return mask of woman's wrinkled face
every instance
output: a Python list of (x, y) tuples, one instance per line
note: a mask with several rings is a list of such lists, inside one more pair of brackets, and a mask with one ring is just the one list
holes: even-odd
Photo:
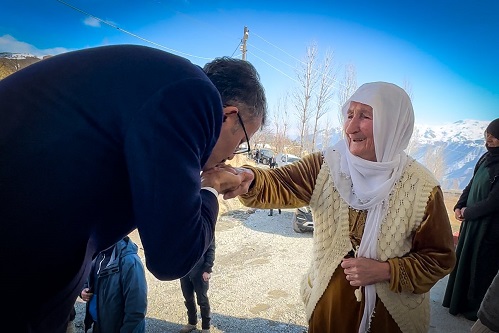
[(373, 109), (371, 106), (357, 102), (352, 101), (347, 112), (347, 116), (344, 125), (344, 130), (346, 134), (349, 149), (352, 154), (361, 158), (371, 161), (376, 161), (375, 149), (373, 131)]
[(493, 135), (487, 132), (485, 134), (486, 144), (487, 146), (492, 148), (497, 147), (499, 147), (499, 139), (494, 137)]

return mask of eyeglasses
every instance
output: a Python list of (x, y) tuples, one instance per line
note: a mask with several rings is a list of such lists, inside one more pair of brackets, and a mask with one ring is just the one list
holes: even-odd
[(241, 117), (239, 114), (239, 112), (236, 113), (236, 114), (238, 118), (244, 132), (246, 140), (247, 141), (243, 143), (238, 146), (234, 152), (234, 154), (237, 154), (248, 153), (251, 151), (249, 142), (249, 138), (243, 122)]

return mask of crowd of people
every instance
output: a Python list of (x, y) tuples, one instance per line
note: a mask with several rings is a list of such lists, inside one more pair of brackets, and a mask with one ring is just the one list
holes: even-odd
[[(4, 238), (0, 259), (5, 297), (9, 302), (1, 317), (16, 325), (16, 332), (40, 332), (63, 333), (74, 316), (74, 303), (79, 295), (86, 303), (85, 330), (96, 332), (144, 332), (148, 298), (145, 269), (128, 234), (137, 228), (144, 250), (146, 268), (159, 280), (179, 280), (187, 311), (187, 322), (181, 332), (196, 330), (198, 322), (195, 298), (200, 308), (202, 332), (210, 332), (211, 314), (207, 293), (213, 265), (219, 193), (225, 199), (238, 198), (245, 206), (268, 209), (311, 207), (314, 216), (313, 255), (300, 287), (309, 333), (338, 332), (428, 332), (430, 319), (429, 291), (442, 277), (451, 274), (444, 301), (450, 312), (476, 321), (474, 329), (497, 330), (497, 276), (499, 261), (499, 194), (499, 119), (492, 121), (485, 131), (487, 153), (478, 161), (473, 177), (455, 207), (455, 217), (463, 222), (456, 250), (440, 184), (429, 170), (405, 153), (414, 129), (414, 112), (410, 98), (400, 86), (382, 81), (362, 84), (342, 106), (343, 140), (283, 167), (262, 168), (246, 165), (236, 168), (227, 163), (238, 153), (251, 153), (250, 139), (267, 120), (267, 102), (258, 72), (249, 62), (226, 57), (217, 58), (201, 68), (180, 57), (147, 46), (115, 45), (75, 51), (48, 58), (19, 71), (0, 81), (0, 230)], [(43, 284), (45, 297), (32, 298)]]

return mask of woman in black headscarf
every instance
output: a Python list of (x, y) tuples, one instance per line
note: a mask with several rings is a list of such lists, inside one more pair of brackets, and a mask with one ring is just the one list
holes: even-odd
[(469, 320), (477, 320), (477, 312), (487, 290), (499, 269), (499, 118), (492, 121), (488, 126), (485, 132), (485, 144), (487, 151), (476, 164), (473, 177), (462, 193), (454, 209), (456, 219), (462, 221), (456, 252), (457, 260), (456, 266), (450, 276), (444, 297), (443, 306), (449, 308), (449, 312), (454, 315), (461, 314)]

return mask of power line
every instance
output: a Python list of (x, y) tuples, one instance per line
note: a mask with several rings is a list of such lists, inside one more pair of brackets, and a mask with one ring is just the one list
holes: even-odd
[[(176, 53), (188, 57), (196, 58), (206, 60), (211, 60), (214, 58), (203, 57), (187, 53), (170, 48), (158, 43), (140, 36), (131, 32), (121, 28), (111, 23), (85, 11), (64, 1), (60, 0), (55, 0), (60, 3), (72, 9), (90, 17), (102, 23), (118, 30), (124, 33), (141, 40), (173, 53)], [(302, 64), (306, 64), (304, 62), (298, 59), (276, 45), (268, 41), (262, 37), (255, 33), (254, 34), (259, 38), (271, 45)], [(274, 69), (290, 79), (298, 83), (298, 81), (255, 54), (251, 52), (250, 53), (254, 56), (262, 61)], [(272, 55), (258, 48), (253, 45), (251, 46), (269, 56), (292, 68), (296, 68), (295, 67)], [(232, 58), (235, 53), (239, 48), (241, 46), (242, 40), (241, 40), (231, 56)], [(337, 81), (337, 80), (333, 79), (336, 83), (344, 85)]]
[(206, 60), (211, 60), (214, 58), (210, 58), (198, 56), (179, 51), (162, 45), (130, 32), (115, 25), (111, 23), (93, 15), (78, 8), (61, 0), (55, 0), (73, 9), (74, 10), (84, 14), (93, 18), (109, 26), (129, 35), (151, 44), (168, 51), (190, 57), (195, 58)]
[(263, 53), (267, 55), (284, 64), (290, 67), (291, 68), (296, 69), (296, 67), (289, 64), (282, 60), (277, 57), (276, 57), (265, 51), (249, 43), (248, 44), (248, 45), (253, 47), (254, 49), (258, 50)]
[(261, 39), (267, 43), (281, 51), (290, 57), (296, 60), (301, 63), (304, 63), (301, 60), (295, 57), (289, 53), (285, 51), (285, 50), (270, 42), (265, 39), (252, 31), (252, 34), (257, 35), (255, 36)]
[[(301, 83), (298, 80), (290, 76), (284, 72), (272, 65), (268, 62), (264, 60), (260, 57), (250, 51), (247, 52), (251, 54), (266, 64), (274, 69), (287, 77), (297, 83)], [(276, 57), (275, 57), (268, 53), (250, 44), (247, 44), (258, 50), (279, 61), (292, 68), (296, 68), (292, 66), (283, 61)], [(333, 100), (331, 100), (331, 102), (339, 106), (343, 106), (341, 104)], [(333, 79), (337, 84), (342, 84), (337, 81), (338, 80)]]
[[(307, 64), (301, 60), (295, 57), (283, 49), (276, 45), (270, 42), (252, 31), (252, 34), (261, 39), (270, 45), (276, 48), (301, 64), (306, 66)], [(336, 79), (329, 76), (327, 77), (330, 79), (337, 84), (338, 84), (346, 88), (347, 88), (346, 85), (340, 82)], [(289, 66), (293, 68), (296, 68), (293, 66), (288, 64), (281, 60), (278, 60)], [(316, 72), (320, 73), (317, 69), (312, 69)], [(277, 59), (276, 57), (273, 58)]]
[(264, 60), (260, 57), (253, 53), (249, 51), (247, 52), (251, 54), (260, 60), (265, 63), (269, 66), (276, 70), (290, 79), (296, 82), (297, 83), (299, 83), (299, 81), (294, 78), (293, 78), (277, 68), (266, 61)]

